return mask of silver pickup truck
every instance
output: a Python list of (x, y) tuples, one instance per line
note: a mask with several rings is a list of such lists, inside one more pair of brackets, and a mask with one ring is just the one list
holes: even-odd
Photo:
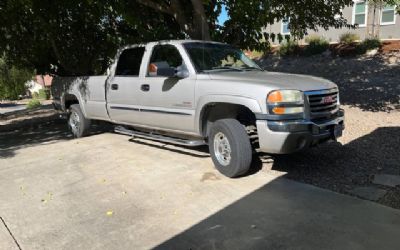
[(226, 44), (211, 42), (185, 40), (181, 41), (163, 41), (125, 47), (118, 52), (114, 62), (104, 76), (76, 77), (60, 77), (53, 80), (52, 91), (55, 107), (69, 113), (68, 123), (75, 138), (87, 135), (92, 120), (101, 120), (116, 124), (115, 130), (120, 133), (163, 142), (189, 146), (198, 146), (208, 144), (212, 159), (217, 169), (223, 174), (229, 177), (236, 177), (244, 174), (249, 170), (254, 153), (259, 151), (274, 154), (287, 154), (299, 151), (326, 141), (338, 138), (344, 129), (344, 111), (340, 109), (338, 88), (335, 84), (327, 80), (311, 76), (269, 72), (263, 70), (240, 50)]

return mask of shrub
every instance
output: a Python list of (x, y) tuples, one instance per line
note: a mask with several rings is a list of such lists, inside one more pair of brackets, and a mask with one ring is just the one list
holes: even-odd
[(47, 89), (40, 89), (38, 94), (38, 98), (43, 100), (47, 100), (50, 99), (50, 91)]
[(31, 80), (33, 76), (33, 71), (28, 70), (17, 67), (9, 64), (6, 57), (0, 55), (0, 100), (3, 99), (13, 100), (18, 99), (20, 95), (24, 95), (26, 92), (26, 87), (25, 83), (29, 80)]
[(32, 109), (40, 107), (41, 105), (40, 101), (37, 99), (32, 99), (32, 101), (31, 99), (27, 105), (27, 108), (30, 109)]
[(308, 45), (305, 49), (305, 54), (308, 55), (313, 55), (320, 54), (326, 51), (329, 47), (329, 43), (325, 38), (315, 35), (313, 35), (306, 38), (306, 43), (307, 41)]
[(279, 51), (279, 54), (282, 56), (294, 55), (299, 53), (300, 48), (297, 42), (292, 40), (290, 40), (281, 44)]
[(348, 32), (343, 34), (340, 37), (340, 43), (345, 44), (352, 44), (359, 40), (360, 40), (360, 36), (354, 33)]
[(34, 99), (38, 99), (39, 98), (39, 94), (37, 92), (33, 92), (32, 95), (33, 100)]
[(380, 48), (382, 44), (380, 40), (377, 38), (367, 38), (360, 44), (358, 49), (360, 53), (365, 53), (369, 50), (375, 49), (379, 49)]

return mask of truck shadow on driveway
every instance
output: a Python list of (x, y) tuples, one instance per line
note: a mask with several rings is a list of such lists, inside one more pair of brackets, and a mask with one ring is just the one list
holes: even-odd
[(350, 142), (342, 146), (338, 143), (328, 143), (301, 153), (296, 154), (289, 156), (274, 156), (271, 170), (286, 172), (287, 178), (343, 193), (348, 193), (355, 187), (372, 185), (370, 184), (374, 174), (383, 174), (400, 175), (400, 127), (380, 127), (371, 133)]
[[(53, 121), (31, 127), (27, 127), (23, 128), (13, 131), (0, 133), (0, 159), (5, 158), (11, 158), (15, 156), (17, 150), (23, 148), (36, 146), (42, 144), (49, 144), (56, 143), (61, 140), (68, 140), (73, 139), (72, 135), (69, 131), (65, 120), (61, 119), (58, 119)], [(92, 135), (98, 134), (104, 132), (109, 131), (109, 127), (104, 125), (100, 126), (94, 125), (91, 134)], [(46, 152), (40, 152), (38, 149), (38, 155)]]

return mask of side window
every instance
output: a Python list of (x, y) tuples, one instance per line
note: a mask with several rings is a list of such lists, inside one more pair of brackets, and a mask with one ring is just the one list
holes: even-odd
[(152, 55), (150, 59), (150, 62), (148, 71), (150, 76), (151, 76), (152, 68), (155, 64), (157, 68), (176, 68), (183, 65), (183, 60), (178, 50), (175, 46), (171, 45), (156, 45), (153, 49)]
[(138, 48), (127, 49), (123, 51), (119, 58), (117, 67), (116, 72), (116, 76), (139, 76), (139, 73), (142, 60), (145, 51), (145, 47), (136, 47)]

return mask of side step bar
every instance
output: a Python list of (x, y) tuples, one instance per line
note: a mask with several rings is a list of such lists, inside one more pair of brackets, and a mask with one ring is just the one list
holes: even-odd
[(204, 140), (189, 140), (178, 138), (170, 137), (158, 134), (148, 133), (128, 129), (122, 126), (116, 126), (114, 130), (117, 133), (131, 136), (134, 138), (140, 138), (145, 139), (162, 142), (171, 144), (180, 145), (191, 147), (196, 147), (201, 146), (206, 144)]

